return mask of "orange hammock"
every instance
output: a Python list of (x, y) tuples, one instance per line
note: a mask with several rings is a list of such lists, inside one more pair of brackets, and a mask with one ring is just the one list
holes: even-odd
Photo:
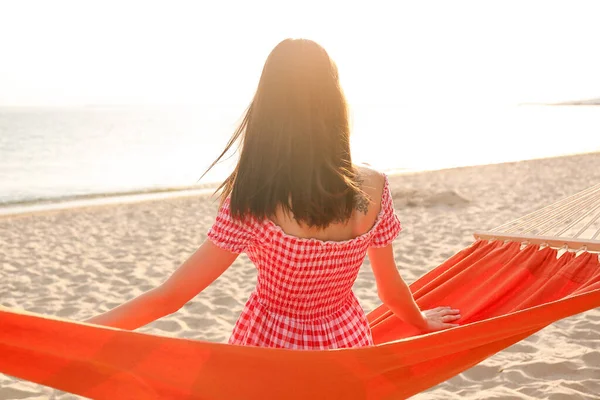
[(557, 250), (530, 245), (522, 249), (519, 243), (488, 242), (480, 240), (463, 250), (410, 286), (422, 309), (448, 303), (462, 310), (461, 327), (426, 335), (415, 336), (416, 332), (396, 318), (383, 305), (369, 314), (376, 346), (366, 348), (324, 351), (299, 351), (246, 347), (158, 336), (90, 325), (36, 315), (0, 310), (0, 372), (62, 390), (97, 399), (396, 399), (408, 397), (437, 384), (473, 366), (495, 353), (523, 339), (557, 320), (600, 306), (600, 267), (597, 254), (585, 252), (577, 256), (570, 251), (557, 258)]

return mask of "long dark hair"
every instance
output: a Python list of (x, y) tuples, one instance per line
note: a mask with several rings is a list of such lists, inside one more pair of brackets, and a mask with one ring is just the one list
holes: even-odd
[(230, 209), (233, 217), (240, 219), (251, 214), (260, 219), (272, 217), (279, 206), (299, 222), (322, 228), (334, 222), (343, 222), (349, 219), (358, 196), (364, 196), (359, 184), (359, 177), (353, 167), (350, 152), (348, 110), (345, 97), (340, 86), (337, 67), (323, 47), (312, 41), (304, 39), (286, 39), (275, 47), (266, 60), (256, 92), (239, 126), (232, 136), (221, 155), (211, 164), (205, 174), (240, 140), (241, 151), (239, 160), (233, 172), (219, 187), (221, 203), (230, 195)]

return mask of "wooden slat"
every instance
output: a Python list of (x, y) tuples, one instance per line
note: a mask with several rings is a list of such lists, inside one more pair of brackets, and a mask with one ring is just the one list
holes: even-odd
[(527, 242), (540, 245), (544, 244), (556, 248), (561, 248), (565, 246), (572, 250), (581, 250), (585, 245), (588, 251), (600, 252), (600, 240), (582, 239), (566, 238), (546, 236), (541, 236), (518, 234), (504, 234), (500, 232), (482, 231), (480, 232), (475, 232), (474, 235), (475, 239), (512, 241), (517, 242)]

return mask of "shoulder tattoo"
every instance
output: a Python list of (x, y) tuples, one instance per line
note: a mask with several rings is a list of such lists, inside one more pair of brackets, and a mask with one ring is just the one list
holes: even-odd
[[(368, 209), (370, 201), (369, 197), (363, 192), (364, 193), (357, 193), (354, 200), (354, 206), (356, 210), (365, 214), (365, 216), (368, 212)], [(357, 182), (361, 188), (364, 181), (362, 178), (358, 178)]]

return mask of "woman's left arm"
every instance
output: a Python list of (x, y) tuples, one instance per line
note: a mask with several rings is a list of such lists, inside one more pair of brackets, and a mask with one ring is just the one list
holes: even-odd
[(131, 330), (138, 328), (164, 316), (174, 313), (213, 282), (229, 268), (238, 255), (215, 245), (210, 240), (206, 240), (196, 252), (186, 261), (161, 285), (107, 312), (84, 321), (92, 324), (108, 326)]

